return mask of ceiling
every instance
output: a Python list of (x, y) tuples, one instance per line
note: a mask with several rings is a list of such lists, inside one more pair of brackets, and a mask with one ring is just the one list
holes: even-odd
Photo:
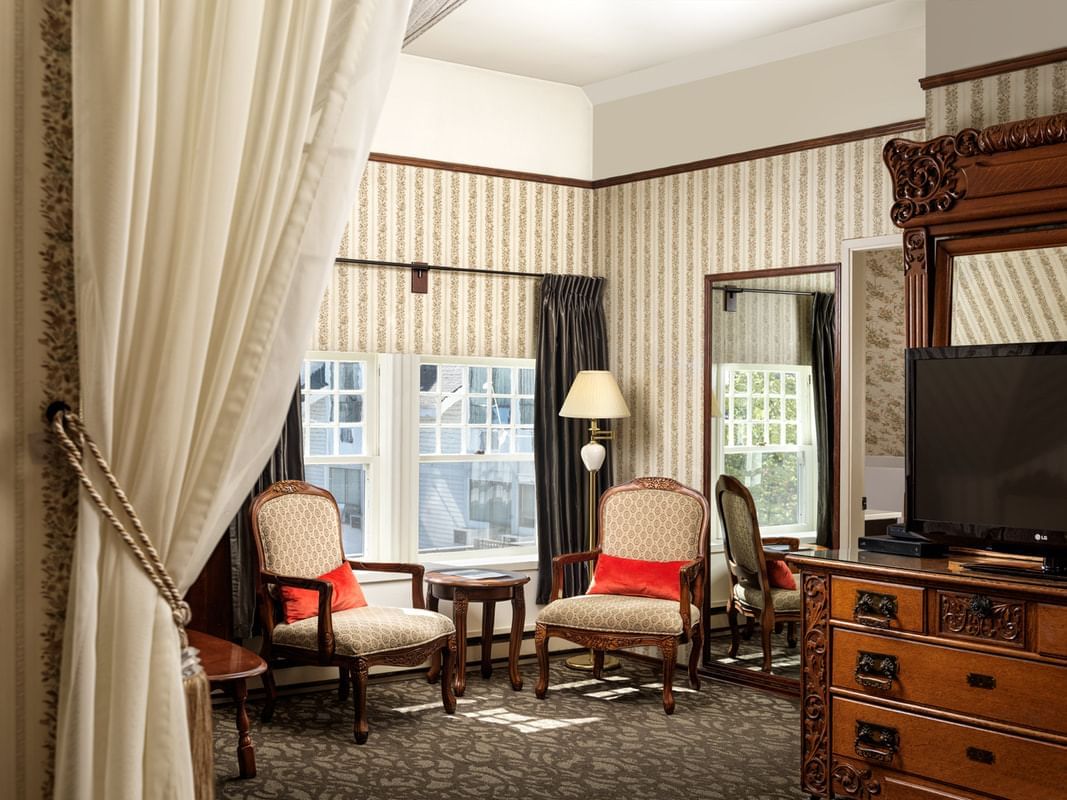
[(404, 53), (584, 87), (709, 51), (736, 50), (749, 40), (760, 39), (878, 6), (898, 4), (880, 0), (465, 0), (405, 48)]

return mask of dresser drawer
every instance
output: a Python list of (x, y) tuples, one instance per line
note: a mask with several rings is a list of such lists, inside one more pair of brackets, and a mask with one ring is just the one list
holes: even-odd
[(835, 797), (864, 798), (868, 800), (988, 800), (988, 796), (975, 794), (966, 790), (931, 782), (921, 778), (881, 769), (867, 762), (835, 757), (832, 774)]
[(837, 697), (832, 701), (833, 751), (840, 756), (962, 787), (981, 787), (982, 791), (1009, 800), (1050, 800), (1063, 797), (1067, 779), (1067, 748), (961, 724), (929, 718)]
[(839, 629), (833, 632), (833, 686), (867, 693), (874, 697), (886, 697), (1067, 735), (1067, 693), (1057, 688), (1067, 686), (1067, 668), (993, 654), (965, 652), (952, 648)]
[(923, 600), (924, 590), (918, 587), (833, 576), (831, 587), (831, 614), (834, 619), (856, 622), (873, 628), (923, 632), (924, 628)]
[(1037, 609), (1037, 648), (1039, 653), (1067, 659), (1067, 606), (1060, 606), (1048, 604), (1038, 604)]
[(977, 593), (937, 591), (937, 632), (939, 636), (1023, 650), (1026, 646), (1026, 619), (1027, 611), (1025, 601), (1004, 598)]

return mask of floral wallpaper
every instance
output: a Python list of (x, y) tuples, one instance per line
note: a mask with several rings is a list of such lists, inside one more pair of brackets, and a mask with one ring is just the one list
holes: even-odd
[(866, 456), (904, 456), (905, 376), (904, 372), (905, 320), (903, 257), (900, 248), (863, 252), (856, 257), (865, 266), (865, 434)]

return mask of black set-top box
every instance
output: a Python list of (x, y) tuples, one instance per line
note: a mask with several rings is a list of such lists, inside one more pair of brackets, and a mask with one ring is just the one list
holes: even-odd
[(941, 543), (911, 539), (901, 539), (886, 535), (880, 536), (865, 536), (858, 539), (860, 550), (911, 557), (928, 558), (944, 557), (947, 552), (947, 546)]

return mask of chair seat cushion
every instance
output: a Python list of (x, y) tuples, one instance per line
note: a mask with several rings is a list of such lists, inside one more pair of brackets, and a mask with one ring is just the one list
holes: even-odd
[[(682, 621), (678, 601), (621, 595), (583, 595), (575, 597), (556, 600), (543, 608), (537, 618), (537, 622), (549, 625), (620, 633), (678, 635), (682, 632)], [(700, 619), (699, 608), (690, 605), (691, 621), (695, 625)]]
[[(332, 618), (336, 654), (347, 656), (363, 656), (420, 645), (455, 632), (455, 627), (451, 619), (436, 612), (417, 609), (371, 606), (367, 606), (333, 613)], [(274, 644), (317, 651), (318, 616), (287, 624), (279, 624), (274, 627), (272, 638)]]
[[(800, 591), (796, 589), (791, 590), (772, 588), (771, 593), (772, 603), (775, 611), (790, 612), (799, 612), (801, 607)], [(745, 586), (741, 584), (736, 584), (733, 590), (735, 599), (757, 609), (763, 609), (763, 593), (759, 588)]]

